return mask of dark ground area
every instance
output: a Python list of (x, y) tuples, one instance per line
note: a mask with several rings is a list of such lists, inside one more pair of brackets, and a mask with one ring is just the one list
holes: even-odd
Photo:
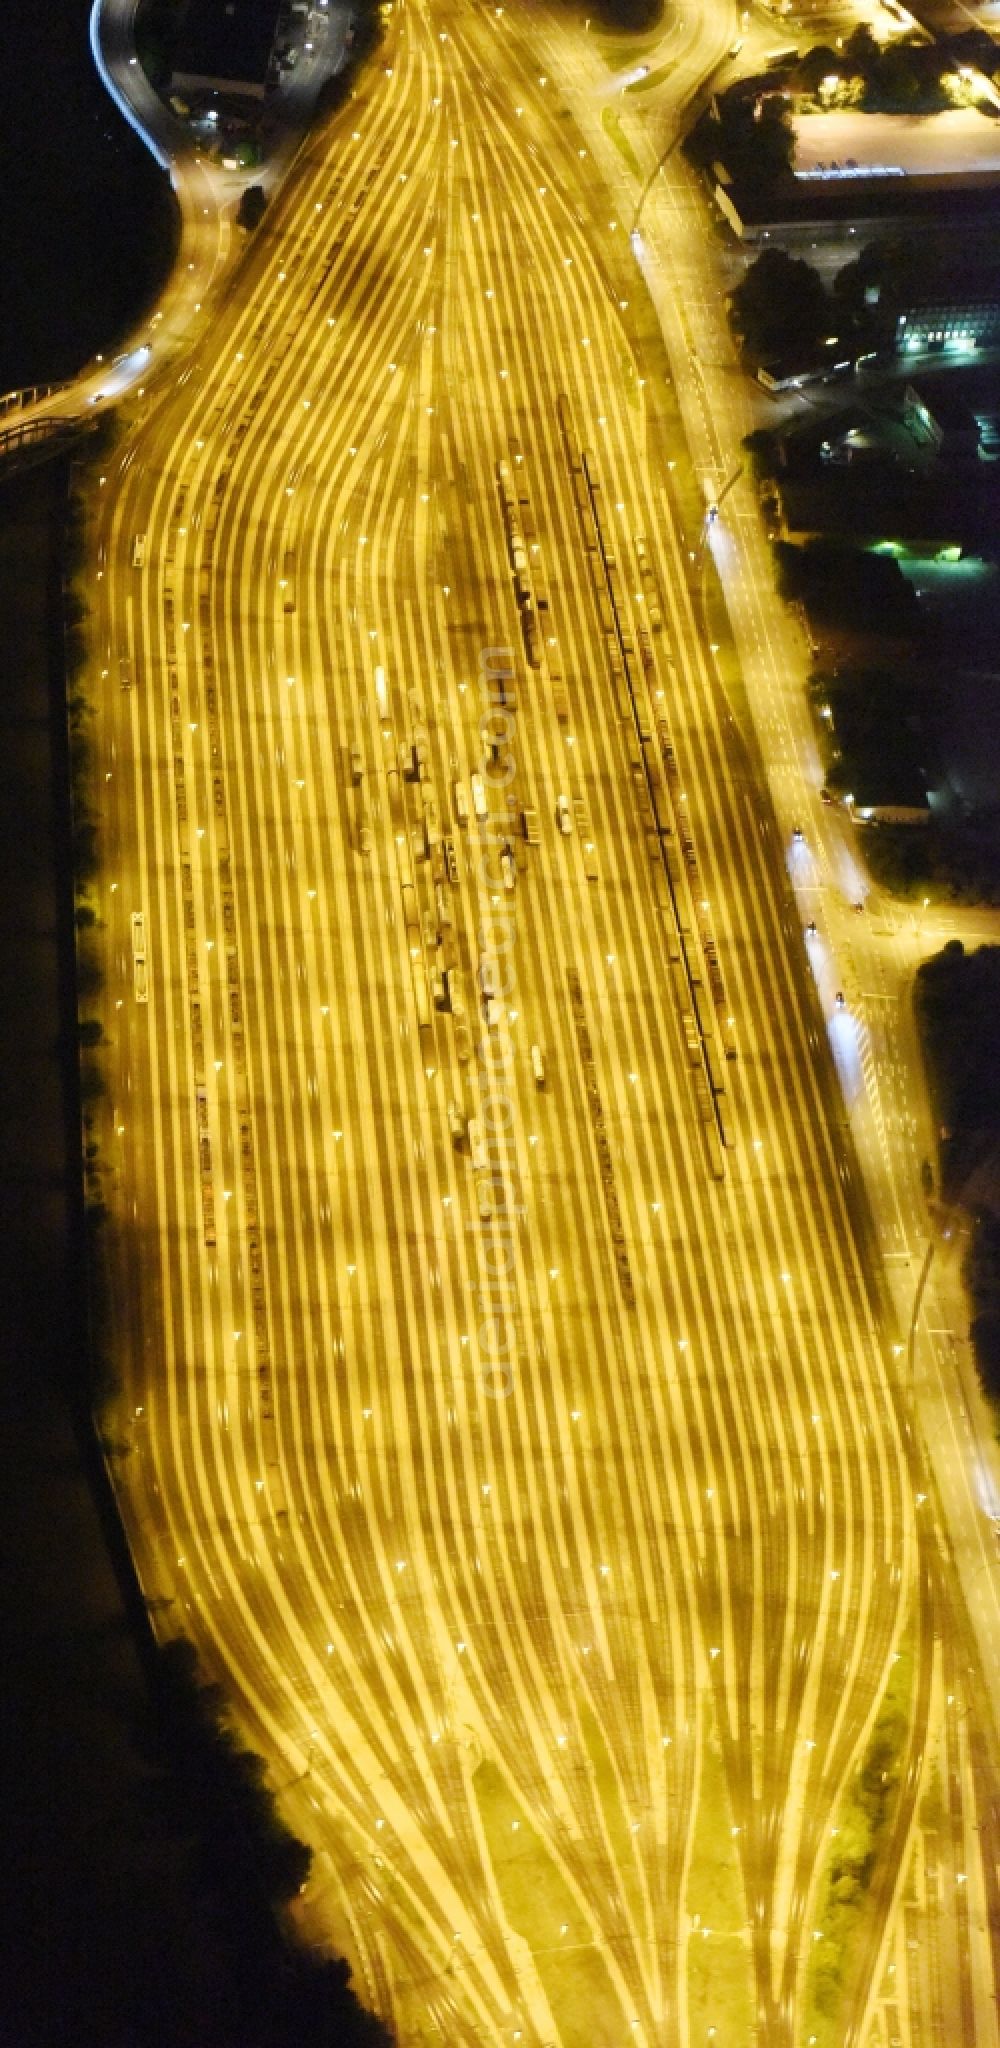
[[(142, 1860), (136, 1792), (145, 1770), (128, 1732), (143, 1702), (140, 1669), (85, 1467), (86, 1439), (75, 1430), (69, 1389), (81, 1386), (80, 1287), (71, 1222), (79, 1144), (60, 1054), (60, 1013), (73, 1014), (57, 923), (60, 900), (70, 903), (67, 873), (57, 874), (56, 808), (65, 782), (52, 753), (62, 675), (51, 686), (49, 630), (59, 580), (56, 554), (65, 498), (65, 473), (51, 466), (0, 487), (0, 1352), (0, 1631), (4, 1853), (0, 2041), (15, 2048), (123, 2042), (128, 1995), (120, 1961), (151, 1902), (132, 1865)], [(0, 216), (0, 391), (68, 375), (133, 319), (169, 266), (175, 233), (173, 202), (165, 180), (110, 106), (94, 74), (88, 39), (89, 0), (8, 0), (0, 84), (4, 201)]]
[(60, 1057), (60, 987), (53, 739), (45, 620), (59, 572), (54, 556), (65, 496), (65, 471), (50, 465), (0, 489), (0, 977), (0, 1297), (3, 1336), (0, 1399), (3, 1713), (5, 1880), (2, 1920), (6, 1957), (0, 1980), (0, 2040), (25, 2048), (68, 2040), (111, 2042), (115, 1978), (106, 1952), (122, 1867), (108, 1845), (124, 1843), (138, 1762), (126, 1735), (141, 1700), (140, 1672), (75, 1435), (67, 1391), (80, 1376), (79, 1275), (73, 1265), (72, 1119)]
[[(86, 1408), (92, 1374), (86, 1325), (71, 853), (68, 813), (62, 579), (68, 476), (59, 462), (0, 479), (0, 1758), (0, 2048), (392, 2048), (388, 2034), (355, 2000), (345, 1964), (302, 1947), (291, 1911), (311, 1858), (276, 1814), (261, 1760), (244, 1750), (188, 1647), (154, 1648)], [(0, 390), (68, 375), (139, 313), (169, 266), (175, 225), (168, 185), (107, 103), (93, 75), (87, 37), (88, 0), (9, 0), (0, 88), (0, 130), (7, 145), (0, 233)]]
[(972, 1221), (965, 1275), (971, 1304), (970, 1333), (981, 1383), (1000, 1413), (1000, 946), (984, 946), (968, 953), (956, 939), (918, 969), (913, 999), (938, 1127), (941, 1186), (946, 1199), (961, 1204)]
[(1000, 1140), (1000, 947), (984, 945), (970, 953), (955, 939), (918, 969), (915, 992), (916, 1011), (930, 1076), (932, 1101), (939, 1126), (943, 1191), (948, 1199), (965, 1199), (972, 1181), (981, 1173)]
[(71, 375), (94, 353), (105, 350), (152, 299), (170, 267), (177, 233), (176, 209), (166, 177), (115, 110), (99, 82), (91, 58), (88, 31), (90, 0), (6, 0), (3, 10), (3, 64), (0, 68), (0, 134), (3, 138), (3, 205), (0, 211), (0, 392)]

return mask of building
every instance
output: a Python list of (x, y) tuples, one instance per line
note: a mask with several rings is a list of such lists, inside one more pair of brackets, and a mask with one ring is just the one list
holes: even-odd
[(830, 381), (851, 375), (854, 365), (853, 352), (842, 350), (837, 337), (831, 337), (815, 351), (771, 359), (756, 370), (757, 380), (765, 390), (775, 395), (817, 381)]
[(932, 818), (929, 801), (908, 805), (893, 803), (856, 803), (852, 806), (852, 815), (859, 824), (890, 824), (923, 827), (929, 826)]
[(1000, 344), (1000, 300), (991, 299), (968, 302), (932, 302), (907, 308), (899, 313), (896, 325), (896, 348), (899, 353), (921, 353), (941, 351), (968, 351)]
[(233, 97), (263, 100), (273, 78), (273, 52), (282, 0), (192, 0), (176, 50), (170, 84), (171, 94), (189, 95), (210, 92)]
[(943, 379), (934, 384), (933, 389), (908, 383), (903, 396), (903, 414), (905, 425), (915, 441), (932, 448), (935, 454), (947, 456), (979, 456), (981, 438), (979, 421), (972, 407), (960, 391), (947, 388)]
[(768, 192), (745, 190), (722, 165), (715, 164), (711, 175), (712, 198), (737, 237), (747, 244), (761, 244), (773, 239), (790, 249), (821, 234), (872, 235), (900, 225), (915, 230), (953, 224), (956, 230), (996, 222), (1000, 174), (985, 172), (961, 176), (862, 175), (858, 173), (783, 177)]

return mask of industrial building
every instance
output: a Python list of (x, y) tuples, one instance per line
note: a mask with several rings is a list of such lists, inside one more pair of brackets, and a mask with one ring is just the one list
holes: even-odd
[(970, 302), (936, 301), (908, 307), (898, 315), (896, 327), (896, 345), (899, 352), (965, 351), (1000, 344), (1000, 300), (990, 299)]

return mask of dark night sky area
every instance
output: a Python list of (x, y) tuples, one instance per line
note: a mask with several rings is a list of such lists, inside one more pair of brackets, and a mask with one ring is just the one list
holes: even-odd
[[(5, 1847), (0, 1894), (0, 2043), (3, 2048), (126, 2048), (157, 2039), (137, 1989), (171, 1979), (162, 1932), (177, 1910), (168, 1875), (172, 1844), (149, 1849), (132, 1728), (141, 1699), (137, 1666), (64, 1394), (80, 1372), (69, 1222), (74, 1139), (60, 1047), (73, 1023), (60, 1018), (59, 918), (58, 823), (65, 788), (53, 737), (59, 721), (59, 664), (50, 689), (48, 635), (58, 636), (58, 569), (54, 556), (65, 500), (66, 474), (52, 466), (0, 486), (0, 1665), (0, 1818)], [(88, 0), (6, 0), (0, 86), (0, 392), (70, 374), (139, 314), (169, 263), (174, 233), (172, 200), (164, 178), (109, 104), (94, 73), (88, 38)]]
[(173, 202), (166, 179), (108, 101), (93, 68), (88, 38), (89, 0), (5, 0), (3, 62), (0, 68), (0, 141), (3, 201), (0, 219), (0, 391), (68, 375), (117, 336), (155, 292), (157, 280), (168, 268), (175, 230)]

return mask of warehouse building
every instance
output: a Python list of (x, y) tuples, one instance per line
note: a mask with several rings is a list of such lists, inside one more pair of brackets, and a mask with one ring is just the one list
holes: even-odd
[(896, 345), (899, 352), (970, 351), (980, 347), (996, 347), (1000, 342), (1000, 300), (930, 301), (901, 311), (897, 320)]

